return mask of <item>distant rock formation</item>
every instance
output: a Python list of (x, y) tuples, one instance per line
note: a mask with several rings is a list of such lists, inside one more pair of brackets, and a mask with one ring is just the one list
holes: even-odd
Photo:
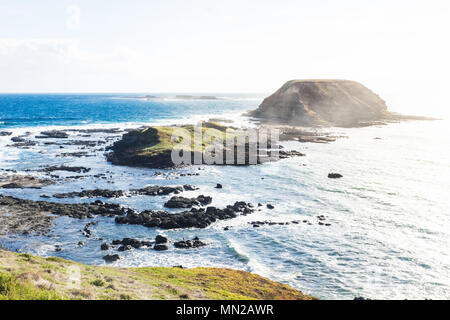
[(218, 100), (218, 98), (214, 96), (202, 96), (184, 95), (176, 95), (175, 99), (186, 100)]
[(264, 100), (257, 110), (250, 112), (251, 116), (275, 123), (282, 124), (298, 125), (351, 126), (357, 126), (363, 123), (391, 119), (392, 115), (387, 110), (386, 103), (376, 94), (358, 82), (346, 80), (294, 80), (288, 82), (272, 95)]

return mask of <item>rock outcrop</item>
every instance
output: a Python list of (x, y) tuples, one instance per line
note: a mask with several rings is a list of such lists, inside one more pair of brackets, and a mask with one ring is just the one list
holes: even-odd
[(386, 103), (376, 94), (358, 82), (346, 80), (294, 80), (288, 82), (272, 95), (264, 100), (257, 110), (250, 112), (251, 116), (273, 123), (306, 126), (322, 125), (327, 126), (357, 126), (369, 122), (380, 121), (391, 118), (391, 114), (387, 110)]
[(198, 209), (194, 208), (192, 210), (179, 213), (171, 213), (163, 211), (154, 211), (150, 210), (144, 211), (139, 214), (135, 212), (129, 212), (126, 216), (116, 217), (115, 221), (119, 224), (141, 225), (150, 228), (172, 229), (191, 228), (205, 228), (219, 220), (226, 220), (235, 218), (240, 215), (247, 215), (253, 213), (254, 211), (253, 205), (245, 202), (237, 202), (233, 205), (229, 205), (224, 209), (219, 209), (215, 207), (202, 208)]
[[(153, 127), (131, 130), (109, 148), (106, 156), (108, 161), (116, 165), (122, 165), (138, 167), (145, 167), (163, 169), (186, 166), (191, 164), (220, 165), (254, 165), (300, 155), (299, 153), (282, 151), (278, 152), (273, 151), (279, 149), (280, 145), (270, 145), (270, 134), (267, 135), (268, 143), (258, 143), (254, 141), (250, 141), (244, 130), (242, 131), (235, 128), (223, 126), (217, 123), (203, 122), (200, 137), (196, 137), (194, 126), (168, 127)], [(177, 150), (178, 154), (183, 154), (184, 162), (177, 165), (172, 161), (172, 150)], [(175, 129), (184, 129), (185, 137), (179, 137), (178, 142), (172, 140)], [(180, 146), (180, 142), (189, 137), (192, 142)], [(211, 156), (214, 152), (214, 161), (206, 161), (207, 154)], [(238, 142), (239, 135), (246, 142)], [(227, 143), (228, 137), (233, 142)], [(198, 148), (193, 145), (197, 142)], [(222, 150), (215, 154), (216, 150)], [(216, 137), (211, 140), (211, 136)]]
[[(82, 219), (92, 218), (96, 216), (113, 217), (120, 215), (126, 216), (126, 214), (135, 211), (117, 204), (109, 204), (98, 200), (92, 203), (76, 203), (74, 204), (27, 200), (6, 196), (0, 195), (0, 235), (13, 233), (20, 234), (45, 234), (50, 228), (55, 217), (53, 216), (65, 216), (73, 218)], [(88, 223), (83, 231), (84, 236), (90, 237), (91, 233), (89, 228), (93, 223)]]

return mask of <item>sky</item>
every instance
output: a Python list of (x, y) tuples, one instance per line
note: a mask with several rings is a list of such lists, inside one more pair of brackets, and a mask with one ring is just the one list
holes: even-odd
[(288, 80), (317, 78), (354, 80), (362, 83), (386, 100), (390, 110), (411, 114), (438, 116), (450, 115), (447, 99), (450, 49), (450, 1), (380, 0), (376, 1), (344, 0), (335, 1), (327, 0), (239, 0), (189, 0), (94, 0), (0, 0), (0, 92), (131, 92), (160, 93), (164, 92), (239, 93), (272, 93)]

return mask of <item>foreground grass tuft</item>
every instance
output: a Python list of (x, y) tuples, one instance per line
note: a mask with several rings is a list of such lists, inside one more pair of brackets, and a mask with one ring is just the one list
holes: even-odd
[(16, 277), (2, 272), (0, 275), (0, 300), (61, 300), (63, 297), (52, 290), (38, 288), (29, 281), (16, 279)]

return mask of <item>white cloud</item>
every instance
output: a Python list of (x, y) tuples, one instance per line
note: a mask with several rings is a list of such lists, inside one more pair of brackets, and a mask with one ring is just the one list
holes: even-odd
[[(74, 39), (28, 39), (24, 40), (12, 39), (0, 39), (0, 87), (2, 91), (19, 92), (27, 92), (44, 91), (48, 92), (63, 91), (102, 91), (127, 90), (134, 91), (133, 87), (136, 83), (135, 78), (143, 77), (142, 70), (145, 75), (145, 55), (126, 46), (118, 46), (107, 52), (96, 52), (82, 49), (78, 40)], [(128, 81), (133, 85), (120, 87)]]

